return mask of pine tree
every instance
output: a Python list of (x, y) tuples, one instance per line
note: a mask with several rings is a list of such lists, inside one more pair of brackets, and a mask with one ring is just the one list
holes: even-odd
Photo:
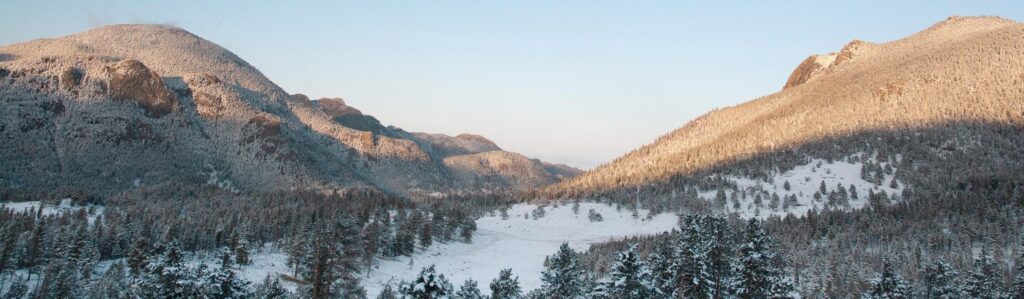
[(444, 275), (437, 274), (434, 265), (423, 268), (415, 280), (409, 283), (402, 283), (400, 290), (401, 295), (405, 298), (422, 299), (432, 299), (447, 298), (453, 295), (453, 287)]
[(278, 279), (272, 278), (270, 274), (268, 274), (261, 283), (256, 285), (252, 297), (262, 299), (283, 299), (289, 297), (289, 292), (285, 289), (283, 287)]
[(870, 292), (861, 297), (868, 299), (886, 299), (907, 298), (911, 298), (911, 289), (908, 283), (898, 274), (894, 270), (891, 262), (888, 259), (884, 261), (882, 273), (880, 274), (871, 282)]
[(961, 298), (965, 295), (960, 287), (960, 282), (958, 277), (959, 273), (949, 264), (940, 260), (929, 264), (925, 269), (923, 275), (923, 294), (925, 298), (948, 299)]
[(1024, 244), (1017, 250), (1020, 252), (1020, 256), (1016, 262), (1016, 273), (1014, 281), (1013, 298), (1016, 299), (1024, 299)]
[(727, 204), (727, 197), (723, 189), (718, 189), (715, 196), (715, 202), (717, 207), (721, 208), (725, 208)]
[(982, 251), (974, 260), (973, 265), (973, 270), (968, 276), (965, 289), (966, 294), (971, 298), (992, 299), (1006, 298), (1010, 295), (1005, 292), (998, 266), (992, 256), (990, 246), (987, 244), (983, 246)]
[(221, 253), (220, 264), (218, 269), (207, 274), (205, 279), (206, 293), (209, 298), (223, 299), (234, 298), (246, 298), (249, 296), (248, 291), (248, 282), (239, 278), (232, 268), (235, 260), (230, 249), (227, 249)]
[(499, 276), (490, 283), (491, 297), (493, 299), (514, 299), (522, 297), (522, 291), (518, 281), (518, 277), (513, 277), (511, 269), (504, 269), (500, 271)]
[(145, 263), (144, 275), (136, 293), (140, 294), (144, 297), (159, 298), (188, 298), (201, 296), (196, 270), (184, 265), (181, 251), (177, 243), (172, 241), (157, 247), (156, 255), (148, 259)]
[(662, 293), (667, 294), (671, 294), (676, 290), (677, 282), (677, 278), (680, 274), (680, 268), (676, 245), (670, 233), (664, 233), (659, 237), (654, 250), (648, 257), (648, 263), (652, 271), (656, 284)]
[(656, 284), (655, 278), (646, 264), (641, 260), (635, 244), (631, 244), (627, 250), (619, 253), (615, 262), (612, 266), (609, 274), (610, 280), (601, 284), (595, 292), (594, 296), (600, 298), (635, 299), (660, 298), (664, 296), (660, 291)]
[(123, 262), (115, 262), (97, 279), (89, 285), (87, 298), (131, 298), (130, 293), (127, 274), (125, 269), (126, 267)]
[(145, 267), (146, 259), (150, 251), (148, 239), (139, 236), (134, 242), (127, 258), (128, 266), (132, 275), (140, 275)]
[(238, 238), (235, 243), (232, 249), (234, 254), (235, 262), (240, 265), (247, 265), (251, 264), (251, 260), (249, 252), (249, 245), (248, 241), (244, 238)]
[(676, 280), (677, 292), (676, 297), (703, 298), (721, 296), (725, 294), (725, 283), (731, 275), (730, 258), (732, 254), (732, 246), (729, 241), (732, 235), (724, 219), (703, 215), (689, 216), (684, 219), (679, 246), (675, 255), (679, 262), (678, 267), (679, 271)]
[(455, 294), (454, 299), (481, 299), (485, 298), (481, 293), (481, 292), (476, 281), (472, 279), (467, 279)]
[(426, 248), (432, 245), (433, 238), (432, 233), (432, 229), (430, 225), (424, 225), (420, 230), (419, 239), (421, 248)]
[(460, 228), (460, 236), (464, 242), (471, 243), (472, 241), (472, 237), (475, 232), (478, 228), (476, 223), (474, 219), (470, 217), (466, 217), (461, 223)]
[(760, 222), (755, 219), (750, 219), (744, 232), (745, 242), (739, 248), (737, 257), (734, 263), (734, 276), (730, 284), (733, 295), (737, 298), (794, 298), (794, 287), (784, 272), (775, 265), (776, 253), (771, 247), (771, 241), (765, 232)]
[(547, 258), (546, 269), (542, 272), (540, 294), (547, 298), (584, 298), (587, 292), (586, 288), (588, 283), (585, 271), (579, 263), (579, 254), (568, 246), (568, 243), (562, 243), (558, 251)]

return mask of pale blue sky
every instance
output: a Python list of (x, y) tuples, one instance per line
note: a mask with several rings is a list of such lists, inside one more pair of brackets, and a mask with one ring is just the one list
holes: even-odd
[(1024, 18), (1024, 1), (865, 1), (825, 4), (820, 1), (762, 1), (740, 2), (684, 1), (421, 1), (320, 1), (37, 1), (7, 0), (0, 15), (0, 44), (70, 34), (101, 25), (121, 23), (161, 23), (179, 26), (234, 51), (290, 93), (303, 93), (314, 97), (344, 97), (348, 103), (388, 123), (409, 130), (454, 134), (468, 132), (487, 136), (504, 148), (549, 160), (587, 168), (610, 160), (653, 139), (714, 108), (737, 104), (778, 90), (794, 67), (810, 54), (835, 51), (853, 38), (881, 43), (909, 35), (953, 15), (997, 15), (1020, 21)]

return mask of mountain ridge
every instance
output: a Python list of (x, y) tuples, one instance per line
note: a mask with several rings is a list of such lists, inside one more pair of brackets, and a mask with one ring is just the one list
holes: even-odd
[[(0, 175), (0, 187), (31, 190), (82, 189), (90, 193), (109, 194), (137, 188), (192, 188), (205, 185), (241, 192), (267, 192), (277, 190), (311, 189), (326, 192), (354, 188), (371, 188), (412, 197), (471, 192), (491, 192), (532, 187), (505, 182), (484, 188), (477, 184), (468, 185), (464, 170), (457, 178), (442, 160), (453, 154), (432, 148), (431, 143), (399, 128), (381, 125), (380, 121), (344, 103), (340, 98), (314, 101), (300, 94), (290, 95), (253, 66), (221, 46), (176, 27), (161, 25), (111, 25), (57, 38), (40, 39), (0, 47), (0, 103), (7, 107), (0, 115), (0, 134), (6, 142), (0, 149), (5, 175)], [(537, 166), (542, 172), (521, 175), (544, 178), (530, 182), (548, 184), (564, 177)], [(521, 160), (540, 165), (539, 161)]]
[(992, 17), (952, 17), (915, 34), (892, 42), (877, 44), (854, 40), (843, 47), (829, 65), (812, 68), (806, 66), (810, 58), (799, 65), (781, 91), (737, 105), (713, 110), (658, 138), (653, 142), (572, 179), (548, 187), (541, 193), (550, 196), (566, 196), (632, 188), (698, 172), (724, 162), (746, 159), (759, 153), (795, 150), (800, 144), (819, 139), (873, 129), (893, 129), (937, 125), (949, 120), (990, 121), (1020, 125), (1024, 120), (1021, 104), (1012, 100), (1022, 92), (1013, 86), (1020, 85), (1022, 65), (1021, 54), (1024, 25), (1009, 20)]

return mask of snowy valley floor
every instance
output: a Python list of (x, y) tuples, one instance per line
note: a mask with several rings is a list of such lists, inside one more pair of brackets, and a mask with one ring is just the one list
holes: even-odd
[[(655, 234), (671, 230), (677, 225), (678, 217), (673, 214), (654, 215), (647, 220), (647, 210), (640, 210), (635, 219), (632, 212), (624, 208), (618, 212), (614, 206), (592, 203), (580, 203), (579, 213), (573, 213), (572, 204), (561, 205), (557, 207), (547, 206), (545, 216), (536, 219), (531, 215), (526, 218), (537, 206), (519, 203), (508, 210), (509, 219), (502, 219), (498, 212), (481, 218), (477, 220), (478, 229), (471, 243), (455, 241), (444, 244), (436, 244), (411, 256), (379, 261), (374, 270), (363, 274), (362, 281), (368, 295), (375, 296), (388, 283), (395, 285), (402, 280), (411, 280), (422, 268), (434, 264), (456, 287), (469, 277), (477, 280), (485, 294), (489, 293), (488, 284), (502, 269), (511, 268), (525, 291), (540, 287), (540, 275), (545, 257), (556, 252), (562, 242), (568, 242), (571, 247), (580, 251), (585, 250), (592, 244), (628, 236)], [(285, 263), (285, 254), (271, 250), (254, 255), (254, 264), (242, 267), (242, 276), (255, 283), (261, 281), (268, 274), (292, 274)], [(587, 216), (590, 208), (603, 215), (603, 222), (591, 222)], [(283, 281), (288, 288), (295, 289), (294, 283)]]

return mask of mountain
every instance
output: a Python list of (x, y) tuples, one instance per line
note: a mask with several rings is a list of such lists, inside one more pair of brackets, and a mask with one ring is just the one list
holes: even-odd
[(885, 181), (873, 186), (916, 182), (905, 193), (949, 186), (968, 189), (970, 185), (1019, 180), (1024, 118), (1024, 24), (995, 17), (952, 17), (916, 34), (892, 42), (876, 43), (854, 40), (835, 53), (810, 56), (797, 67), (781, 91), (731, 107), (713, 110), (648, 144), (571, 179), (545, 188), (543, 195), (569, 197), (608, 194), (633, 194), (640, 190), (676, 196), (689, 185), (703, 197), (714, 196), (716, 187), (754, 186), (757, 181), (781, 186), (782, 182), (770, 182), (793, 170), (807, 170), (789, 180), (810, 181), (816, 187), (821, 178), (836, 175), (810, 172), (824, 170), (818, 166), (799, 168), (812, 163), (844, 161), (855, 167), (853, 176), (869, 179), (884, 168)]
[[(391, 127), (336, 98), (312, 101), (304, 95), (287, 93), (258, 70), (228, 50), (179, 28), (154, 25), (112, 25), (54, 39), (42, 39), (0, 47), (0, 137), (0, 188), (36, 192), (81, 192), (104, 195), (137, 188), (177, 189), (210, 186), (237, 192), (265, 192), (301, 189), (328, 191), (352, 188), (374, 188), (401, 195), (422, 196), (449, 193), (522, 189), (557, 182), (566, 176), (566, 172), (546, 168), (543, 163), (500, 150), (493, 142), (476, 135), (443, 136), (409, 132)], [(472, 167), (447, 162), (447, 158), (479, 161)], [(459, 157), (493, 152), (485, 157)]]

